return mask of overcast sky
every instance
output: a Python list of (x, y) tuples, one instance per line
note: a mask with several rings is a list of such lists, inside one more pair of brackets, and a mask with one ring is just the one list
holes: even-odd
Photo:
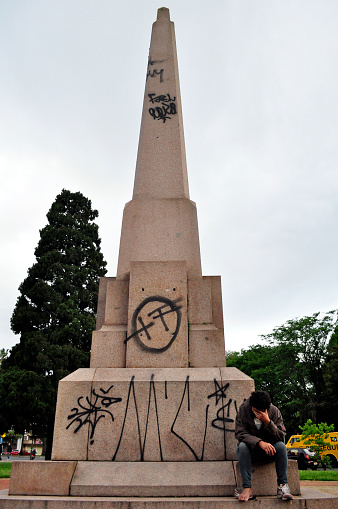
[[(222, 275), (226, 350), (238, 350), (260, 342), (260, 336), (289, 319), (338, 308), (337, 276), (338, 254), (338, 112), (337, 102), (338, 80), (338, 2), (334, 0), (172, 0), (166, 4), (175, 23), (191, 199), (197, 202), (203, 275)], [(39, 230), (47, 224), (46, 214), (55, 198), (63, 188), (82, 192), (99, 212), (98, 222), (103, 254), (108, 263), (108, 275), (115, 277), (123, 206), (131, 200), (151, 29), (157, 13), (158, 1), (114, 0), (9, 0), (0, 3), (0, 70), (1, 263), (0, 267), (1, 301), (0, 348), (10, 348), (20, 339), (10, 332), (10, 320), (18, 295), (18, 288), (35, 259), (34, 251), (39, 239)]]

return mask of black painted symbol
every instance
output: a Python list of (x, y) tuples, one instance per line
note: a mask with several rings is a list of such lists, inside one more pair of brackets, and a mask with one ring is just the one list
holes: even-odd
[[(216, 418), (212, 422), (212, 426), (218, 429), (225, 431), (234, 432), (234, 429), (228, 427), (229, 423), (234, 423), (234, 419), (230, 418), (230, 407), (233, 400), (229, 399), (227, 403), (223, 403), (226, 398), (226, 392), (229, 387), (229, 383), (227, 383), (223, 386), (219, 385), (216, 379), (214, 379), (215, 388), (216, 390), (212, 394), (208, 395), (208, 399), (215, 398), (215, 405), (216, 407), (221, 400), (221, 407), (217, 411)], [(237, 405), (234, 401), (235, 408), (237, 409)], [(225, 416), (225, 409), (227, 409), (227, 412)]]
[(132, 334), (123, 342), (127, 343), (130, 339), (135, 338), (143, 348), (149, 351), (158, 353), (167, 350), (172, 344), (176, 338), (180, 328), (181, 320), (181, 308), (183, 307), (176, 304), (182, 299), (172, 301), (167, 298), (159, 296), (154, 296), (146, 299), (137, 307), (132, 318)]
[(163, 60), (152, 60), (150, 56), (148, 60), (148, 65), (146, 79), (147, 81), (148, 77), (155, 78), (158, 76), (160, 77), (160, 82), (164, 82), (163, 81), (164, 68), (158, 69), (157, 68), (151, 69), (155, 64), (159, 64), (163, 62)]
[(95, 397), (93, 402), (89, 401), (92, 398), (80, 396), (77, 401), (78, 403), (78, 407), (72, 408), (71, 413), (67, 418), (71, 421), (66, 428), (67, 430), (72, 424), (76, 423), (77, 425), (74, 431), (74, 434), (78, 432), (83, 426), (88, 424), (91, 430), (90, 439), (90, 443), (94, 444), (94, 435), (96, 427), (100, 419), (105, 418), (107, 414), (110, 416), (112, 421), (114, 421), (113, 413), (107, 409), (114, 404), (122, 401), (122, 398), (118, 398), (108, 395), (109, 391), (113, 388), (112, 384), (106, 392), (103, 388), (98, 389), (101, 394), (99, 394), (92, 388), (91, 395)]
[(205, 420), (204, 433), (202, 447), (201, 457), (200, 458), (196, 452), (186, 439), (183, 438), (182, 431), (180, 435), (175, 429), (175, 426), (181, 410), (185, 398), (187, 402), (187, 411), (190, 412), (190, 395), (189, 376), (187, 376), (181, 401), (171, 428), (171, 432), (180, 440), (184, 443), (187, 448), (191, 451), (194, 457), (198, 461), (203, 461), (206, 437), (208, 422), (208, 417), (209, 405), (206, 406), (205, 415)]
[(157, 428), (158, 444), (160, 456), (160, 460), (163, 461), (163, 457), (161, 439), (160, 433), (159, 416), (157, 401), (156, 389), (154, 379), (154, 375), (152, 374), (149, 386), (148, 401), (146, 423), (143, 440), (141, 434), (141, 428), (137, 400), (135, 392), (134, 376), (132, 376), (129, 387), (124, 417), (120, 435), (118, 443), (111, 461), (115, 461), (122, 441), (129, 408), (131, 404), (131, 399), (133, 400), (136, 416), (136, 420), (138, 440), (140, 455), (140, 460), (144, 462), (144, 454), (148, 431), (150, 412), (151, 401), (153, 398), (156, 417)]

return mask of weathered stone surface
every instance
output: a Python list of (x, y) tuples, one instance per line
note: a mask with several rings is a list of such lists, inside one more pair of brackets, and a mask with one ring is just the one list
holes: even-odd
[(214, 325), (219, 329), (223, 330), (223, 314), (222, 297), (221, 280), (221, 276), (203, 276), (203, 279), (210, 280), (211, 286), (212, 310), (212, 320)]
[(65, 496), (69, 495), (70, 484), (76, 467), (76, 461), (62, 461), (58, 462), (50, 461), (37, 461), (33, 462), (19, 461), (12, 462), (11, 479), (9, 493), (11, 495), (52, 495)]
[(189, 279), (188, 284), (189, 304), (188, 313), (189, 323), (193, 325), (198, 324), (212, 324), (213, 320), (212, 313), (212, 305), (211, 284), (210, 279), (202, 278), (196, 278), (194, 279)]
[(103, 326), (99, 331), (95, 331), (92, 333), (91, 356), (90, 366), (93, 368), (98, 368), (113, 367), (122, 368), (126, 366), (126, 347), (125, 342), (127, 335), (127, 326), (119, 325), (112, 325), (110, 326)]
[(98, 463), (90, 462), (79, 462), (72, 481), (70, 493), (73, 496), (136, 496), (140, 497), (147, 496), (165, 497), (170, 496), (226, 496), (233, 495), (235, 487), (235, 478), (231, 462), (200, 462), (192, 463), (176, 462), (155, 463), (133, 462), (124, 463), (102, 462)]
[(129, 292), (128, 330), (126, 362), (126, 367), (188, 367), (188, 334), (187, 311), (187, 283), (186, 262), (132, 262), (131, 267)]
[[(258, 496), (265, 496), (274, 494), (277, 490), (277, 480), (274, 460), (273, 462), (263, 465), (252, 464), (252, 491)], [(299, 479), (298, 466), (296, 461), (289, 461), (288, 466), (288, 481), (291, 493), (294, 495), (300, 495), (300, 483)], [(238, 488), (242, 486), (242, 479), (237, 461), (235, 464), (235, 473)]]
[(312, 498), (308, 500), (306, 500), (306, 509), (337, 509), (338, 507), (338, 497), (333, 498), (329, 498), (328, 499), (329, 495), (324, 496), (326, 497), (318, 498)]
[(126, 204), (123, 216), (117, 276), (118, 279), (128, 279), (130, 272), (130, 262), (135, 261), (186, 261), (188, 277), (202, 277), (201, 267), (196, 204), (185, 198), (175, 199), (148, 199), (134, 199)]
[(105, 308), (103, 326), (108, 325), (126, 325), (128, 318), (128, 303), (129, 285), (127, 280), (116, 280), (116, 278), (108, 278), (105, 302), (104, 300)]
[[(58, 460), (75, 459), (105, 461), (183, 461), (236, 459), (235, 453), (234, 424), (237, 408), (252, 390), (253, 381), (235, 368), (97, 368), (75, 372), (60, 383), (60, 399), (57, 404), (53, 458)], [(78, 379), (86, 371), (87, 378), (85, 382)]]
[(225, 366), (226, 362), (225, 356), (224, 339), (224, 335), (223, 330), (218, 329), (213, 325), (206, 324), (204, 325), (191, 325), (189, 331), (189, 363), (190, 367), (216, 366), (218, 367)]

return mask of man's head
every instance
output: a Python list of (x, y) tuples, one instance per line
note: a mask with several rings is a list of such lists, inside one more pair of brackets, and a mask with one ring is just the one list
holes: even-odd
[(269, 410), (271, 403), (271, 399), (269, 394), (265, 391), (255, 391), (253, 392), (252, 392), (249, 400), (251, 408), (252, 407), (253, 407), (258, 410), (262, 411)]

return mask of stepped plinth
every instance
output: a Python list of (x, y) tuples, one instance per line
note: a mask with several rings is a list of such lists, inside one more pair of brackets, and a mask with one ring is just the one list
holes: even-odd
[[(37, 495), (41, 507), (79, 507), (89, 509), (96, 507), (176, 507), (232, 507), (234, 490), (237, 483), (235, 421), (238, 408), (254, 389), (254, 381), (236, 368), (226, 368), (220, 276), (202, 276), (196, 206), (189, 196), (174, 27), (167, 8), (160, 8), (153, 28), (149, 55), (133, 196), (124, 209), (117, 274), (100, 280), (96, 329), (93, 333), (90, 367), (77, 370), (59, 382), (52, 461), (13, 463), (12, 478), (6, 508), (35, 506)], [(269, 469), (257, 472), (262, 495), (275, 494), (275, 480)], [(299, 494), (299, 478), (293, 464), (290, 473), (293, 492)]]

